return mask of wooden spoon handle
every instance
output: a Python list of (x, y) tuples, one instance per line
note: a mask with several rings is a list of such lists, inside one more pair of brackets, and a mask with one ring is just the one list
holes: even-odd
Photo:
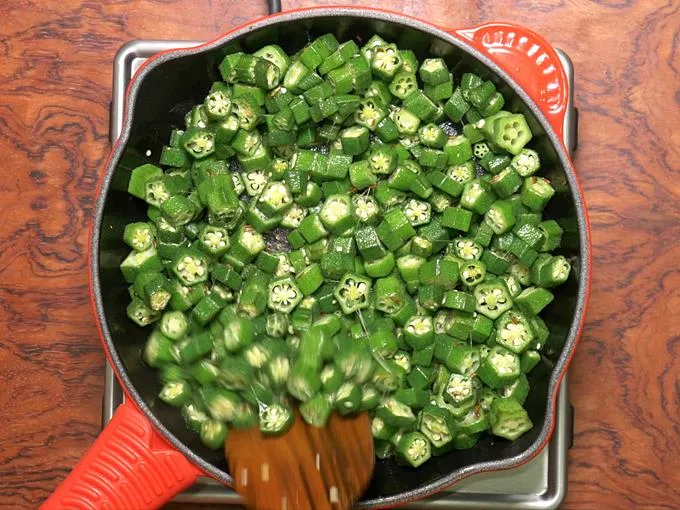
[(229, 436), (226, 446), (229, 468), (235, 479), (235, 489), (244, 497), (247, 508), (262, 510), (334, 510), (351, 508), (370, 482), (374, 464), (373, 444), (368, 416), (363, 413), (349, 418), (344, 418), (334, 414), (326, 427), (322, 429), (306, 425), (300, 416), (296, 415), (295, 425), (284, 435), (279, 437), (264, 437), (255, 429), (233, 431)]

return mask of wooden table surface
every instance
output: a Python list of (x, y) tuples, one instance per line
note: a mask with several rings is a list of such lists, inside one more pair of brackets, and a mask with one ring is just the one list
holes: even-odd
[[(576, 104), (580, 111), (580, 143), (575, 162), (586, 194), (593, 230), (593, 281), (587, 324), (571, 369), (570, 389), (576, 417), (574, 447), (570, 452), (567, 509), (680, 509), (680, 244), (680, 2), (676, 0), (517, 0), (513, 1), (431, 0), (384, 0), (382, 6), (435, 21), (442, 26), (464, 26), (487, 20), (511, 20), (536, 30), (572, 56), (576, 71)], [(108, 153), (108, 118), (113, 54), (125, 42), (135, 38), (204, 39), (266, 13), (264, 0), (6, 0), (0, 3), (0, 152), (2, 159), (1, 207), (4, 212), (0, 240), (0, 508), (34, 508), (57, 486), (92, 442), (100, 429), (104, 360), (89, 302), (86, 252), (96, 186)], [(283, 0), (284, 9), (315, 5), (313, 1)]]

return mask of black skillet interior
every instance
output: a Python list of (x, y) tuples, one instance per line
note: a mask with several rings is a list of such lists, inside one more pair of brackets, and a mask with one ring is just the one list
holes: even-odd
[[(371, 486), (362, 500), (368, 505), (379, 505), (387, 501), (403, 501), (433, 490), (455, 471), (484, 461), (494, 468), (504, 467), (504, 463), (533, 447), (541, 434), (551, 400), (549, 393), (549, 381), (552, 365), (560, 355), (569, 334), (579, 295), (578, 275), (580, 246), (575, 199), (571, 193), (557, 153), (529, 109), (510, 87), (503, 85), (493, 71), (457, 47), (417, 28), (391, 21), (344, 15), (294, 19), (245, 33), (234, 42), (206, 52), (170, 60), (151, 70), (139, 87), (129, 139), (116, 166), (104, 204), (99, 243), (99, 278), (105, 318), (113, 345), (132, 384), (156, 418), (192, 452), (209, 465), (226, 472), (226, 462), (221, 452), (211, 451), (202, 446), (197, 436), (187, 430), (178, 411), (157, 400), (159, 385), (156, 372), (142, 364), (140, 353), (148, 331), (137, 327), (126, 318), (125, 308), (129, 300), (127, 288), (118, 267), (128, 250), (121, 240), (125, 223), (145, 220), (146, 205), (125, 192), (131, 169), (143, 162), (155, 162), (173, 127), (183, 126), (183, 117), (192, 105), (202, 101), (211, 83), (220, 79), (217, 67), (223, 56), (240, 48), (246, 51), (256, 50), (264, 44), (278, 43), (290, 54), (300, 49), (309, 39), (326, 32), (333, 32), (340, 41), (352, 38), (361, 45), (374, 33), (416, 52), (419, 58), (434, 54), (443, 56), (457, 78), (463, 71), (472, 70), (496, 81), (508, 98), (506, 108), (527, 113), (536, 136), (530, 145), (540, 151), (544, 167), (558, 190), (546, 215), (561, 223), (565, 230), (562, 251), (574, 264), (573, 276), (566, 285), (557, 290), (555, 302), (543, 313), (552, 333), (543, 364), (529, 375), (532, 390), (526, 405), (535, 426), (529, 433), (513, 443), (486, 437), (472, 450), (454, 452), (432, 460), (417, 470), (399, 466), (391, 461), (378, 461)], [(223, 472), (218, 478), (228, 479)]]

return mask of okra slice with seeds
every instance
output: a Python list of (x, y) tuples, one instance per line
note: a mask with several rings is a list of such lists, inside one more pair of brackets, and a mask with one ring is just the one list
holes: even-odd
[(459, 407), (464, 405), (475, 399), (475, 392), (471, 378), (464, 375), (453, 373), (450, 377), (444, 389), (444, 393), (443, 394), (446, 401), (455, 406)]
[(203, 253), (189, 249), (183, 249), (178, 255), (171, 265), (171, 269), (183, 285), (192, 286), (207, 280), (209, 275), (208, 260)]
[(396, 449), (401, 459), (410, 465), (415, 468), (420, 466), (431, 458), (431, 444), (426, 436), (420, 432), (415, 431), (404, 434), (399, 441)]
[(392, 96), (386, 84), (378, 80), (373, 80), (367, 90), (363, 93), (365, 98), (375, 98), (379, 100), (384, 105), (389, 105), (392, 100)]
[(380, 208), (375, 198), (371, 196), (357, 195), (352, 196), (353, 210), (353, 215), (362, 223), (370, 225), (376, 223), (378, 220), (380, 212)]
[(404, 204), (404, 212), (409, 221), (410, 224), (415, 227), (429, 223), (432, 212), (432, 208), (430, 204), (416, 199), (411, 199)]
[(540, 159), (538, 153), (531, 149), (523, 148), (519, 153), (512, 158), (511, 165), (521, 177), (527, 177), (537, 172), (540, 168)]
[(304, 296), (293, 279), (289, 277), (285, 277), (274, 281), (269, 284), (269, 288), (268, 307), (273, 310), (283, 313), (290, 313), (302, 300)]
[(269, 180), (269, 173), (265, 170), (252, 170), (254, 171), (242, 172), (240, 175), (242, 181), (245, 187), (245, 190), (248, 195), (253, 197), (259, 195), (264, 189)]
[(464, 163), (452, 166), (449, 167), (446, 172), (447, 176), (460, 184), (464, 185), (471, 181), (475, 179), (476, 175), (476, 171), (474, 163), (470, 161)]
[(259, 409), (259, 430), (264, 435), (280, 435), (286, 432), (292, 425), (294, 421), (294, 414), (290, 408), (280, 403), (274, 403), (270, 404), (260, 404)]
[(496, 343), (517, 354), (520, 354), (531, 346), (534, 339), (534, 335), (530, 325), (529, 320), (523, 313), (515, 310), (507, 310), (496, 322)]
[(203, 128), (190, 128), (183, 134), (183, 146), (187, 153), (196, 159), (201, 159), (207, 157), (215, 151), (215, 133), (211, 130)]
[(224, 228), (218, 226), (206, 225), (199, 234), (199, 245), (202, 251), (211, 256), (218, 257), (222, 255), (228, 251), (230, 246), (229, 235), (228, 231)]
[(254, 56), (259, 57), (268, 61), (275, 65), (280, 71), (281, 75), (285, 75), (286, 72), (290, 64), (290, 59), (281, 47), (275, 44), (273, 45), (268, 45), (253, 53)]
[(420, 125), (421, 119), (405, 108), (398, 108), (391, 116), (395, 124), (400, 135), (404, 136), (416, 134)]
[(279, 181), (271, 181), (267, 183), (258, 199), (258, 208), (266, 215), (270, 217), (284, 213), (293, 203), (293, 196), (286, 184)]
[(521, 293), (522, 288), (520, 282), (516, 277), (511, 274), (506, 274), (501, 276), (501, 278), (505, 284), (505, 285), (509, 292), (511, 297), (514, 298)]
[(207, 115), (211, 120), (216, 121), (222, 120), (229, 116), (232, 105), (230, 91), (227, 87), (221, 87), (214, 90), (207, 95), (204, 101), (204, 107)]
[(366, 128), (372, 131), (374, 131), (379, 123), (388, 115), (388, 111), (380, 102), (373, 98), (367, 98), (360, 103), (354, 115), (354, 119), (357, 124)]
[(332, 233), (338, 235), (343, 233), (349, 229), (354, 223), (352, 209), (352, 202), (349, 195), (332, 195), (327, 198), (319, 212), (319, 218), (326, 228)]
[(534, 176), (530, 176), (524, 180), (520, 194), (522, 203), (531, 210), (535, 212), (539, 212), (543, 210), (555, 193), (555, 190), (546, 178)]
[(433, 446), (440, 448), (451, 442), (454, 430), (452, 415), (445, 409), (429, 403), (422, 411), (419, 420), (419, 431), (426, 436)]
[(162, 169), (157, 166), (148, 163), (134, 168), (131, 174), (127, 189), (130, 194), (138, 198), (145, 199), (146, 195), (146, 183), (150, 181), (160, 179), (163, 175)]
[(296, 229), (300, 224), (304, 218), (307, 214), (307, 210), (294, 202), (287, 210), (283, 215), (280, 224), (283, 227), (289, 229)]
[(361, 53), (367, 62), (371, 62), (373, 55), (373, 51), (375, 47), (387, 44), (387, 43), (382, 37), (377, 34), (373, 34), (370, 38), (366, 43), (361, 49)]
[(388, 145), (380, 146), (373, 148), (368, 159), (368, 163), (370, 168), (373, 173), (378, 175), (385, 174), (389, 174), (393, 172), (397, 166), (398, 160), (396, 153), (392, 147)]
[(532, 133), (526, 120), (523, 114), (512, 114), (500, 118), (496, 118), (493, 122), (493, 142), (502, 148), (514, 155), (518, 155), (523, 148), (532, 138)]
[(147, 181), (144, 186), (144, 199), (150, 206), (160, 207), (162, 203), (170, 198), (171, 194), (166, 185), (165, 181), (161, 178), (155, 178)]
[(385, 44), (373, 48), (372, 51), (371, 70), (377, 77), (386, 81), (391, 80), (400, 69), (402, 65), (402, 60), (398, 48), (393, 44)]
[(431, 344), (434, 340), (434, 325), (431, 317), (424, 315), (415, 315), (406, 322), (403, 330), (404, 338), (407, 344), (415, 350), (422, 349)]
[(495, 197), (489, 185), (483, 180), (478, 178), (465, 184), (461, 197), (460, 206), (478, 214), (485, 214), (491, 207), (495, 200)]
[[(430, 123), (421, 127), (418, 132), (421, 143), (431, 148), (442, 149), (447, 141), (447, 136), (443, 129), (435, 124)], [(450, 157), (447, 152), (447, 160), (450, 164)]]
[(231, 255), (238, 260), (244, 263), (252, 261), (258, 254), (264, 250), (266, 246), (265, 241), (263, 236), (248, 225), (243, 225), (234, 235), (232, 239)]
[(285, 337), (288, 331), (289, 322), (288, 321), (288, 315), (280, 312), (275, 312), (267, 315), (266, 322), (266, 334), (275, 338), (280, 338)]
[(510, 231), (515, 224), (516, 220), (512, 205), (509, 201), (504, 200), (500, 200), (493, 203), (485, 214), (484, 220), (491, 228), (495, 234), (500, 235)]
[(154, 228), (149, 223), (143, 222), (135, 222), (126, 225), (123, 237), (124, 242), (135, 251), (142, 252), (152, 247), (155, 239)]
[(274, 255), (280, 260), (274, 273), (274, 277), (282, 277), (287, 276), (294, 273), (295, 271), (293, 267), (287, 254), (285, 253), (278, 253)]
[(513, 302), (505, 286), (502, 282), (491, 282), (477, 285), (474, 290), (474, 294), (476, 302), (476, 311), (491, 319), (496, 319), (504, 312), (513, 306)]
[(514, 353), (500, 346), (494, 346), (481, 363), (477, 374), (483, 383), (493, 389), (497, 389), (512, 383), (521, 373), (519, 357)]
[(169, 290), (169, 283), (167, 279), (163, 274), (156, 272), (145, 272), (139, 274), (135, 279), (133, 286), (136, 297), (143, 299), (146, 305), (155, 312), (159, 312), (165, 309), (171, 298), (171, 294)]
[(402, 71), (395, 74), (390, 82), (389, 89), (392, 94), (399, 99), (404, 99), (413, 92), (417, 90), (418, 86), (416, 75), (412, 72)]
[(457, 256), (465, 261), (475, 260), (479, 260), (483, 252), (483, 248), (473, 240), (468, 238), (459, 238), (454, 241), (454, 249)]
[(343, 313), (350, 314), (354, 312), (368, 307), (370, 303), (369, 299), (371, 288), (371, 280), (351, 273), (344, 276), (340, 281), (334, 290), (334, 294), (340, 305)]
[(407, 352), (403, 351), (398, 351), (394, 356), (392, 361), (398, 366), (402, 368), (407, 375), (411, 370), (411, 360), (410, 356)]
[(255, 343), (250, 345), (243, 350), (243, 356), (246, 362), (254, 369), (262, 369), (271, 358), (272, 354), (271, 352), (264, 343)]

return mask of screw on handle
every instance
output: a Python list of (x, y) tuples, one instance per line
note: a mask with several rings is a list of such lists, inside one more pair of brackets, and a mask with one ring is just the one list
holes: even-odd
[(275, 14), (281, 12), (282, 8), (281, 4), (281, 0), (268, 0), (268, 8), (269, 14)]

